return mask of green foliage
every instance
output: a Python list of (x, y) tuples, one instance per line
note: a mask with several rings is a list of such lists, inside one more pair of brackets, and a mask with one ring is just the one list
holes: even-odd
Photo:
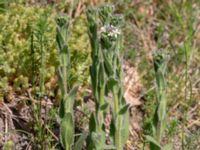
[(105, 104), (104, 96), (105, 92), (105, 73), (103, 63), (102, 52), (100, 51), (99, 38), (98, 40), (97, 25), (97, 11), (94, 9), (90, 8), (87, 10), (87, 14), (89, 35), (92, 51), (91, 54), (92, 60), (92, 64), (90, 68), (90, 73), (92, 85), (92, 89), (95, 100), (96, 106), (96, 114), (92, 114), (90, 120), (90, 135), (88, 136), (87, 143), (89, 149), (97, 149), (101, 150), (105, 144), (106, 140), (105, 136), (105, 132), (102, 130), (103, 128), (104, 111), (100, 109), (101, 106)]
[(14, 143), (12, 141), (8, 141), (3, 147), (3, 150), (12, 150), (14, 147)]
[(5, 12), (6, 11), (5, 7), (6, 3), (6, 0), (0, 0), (0, 12)]
[(82, 148), (86, 139), (88, 135), (87, 133), (82, 133), (79, 137), (79, 138), (75, 144), (74, 149), (75, 150), (82, 150)]
[(68, 42), (68, 34), (69, 22), (69, 18), (66, 17), (68, 16), (61, 16), (57, 18), (57, 30), (56, 39), (58, 47), (59, 53), (59, 60), (60, 64), (59, 71), (59, 76), (60, 82), (59, 82), (61, 90), (62, 96), (63, 98), (67, 92), (69, 88), (67, 84), (69, 80), (70, 61), (70, 53), (68, 47), (67, 40)]
[[(41, 57), (39, 37), (41, 34), (39, 30), (40, 26), (46, 24), (45, 30), (42, 36), (46, 37), (45, 46), (45, 52), (50, 51), (44, 55), (46, 55), (45, 60), (46, 64), (53, 66), (57, 65), (57, 61), (55, 58), (55, 53), (56, 53), (54, 40), (54, 26), (52, 18), (52, 15), (49, 14), (49, 9), (40, 8), (28, 6), (29, 7), (24, 7), (21, 5), (14, 3), (10, 3), (9, 8), (6, 14), (0, 14), (1, 22), (0, 49), (2, 65), (0, 69), (0, 76), (2, 77), (6, 76), (8, 78), (8, 82), (13, 82), (13, 79), (20, 77), (25, 79), (28, 78), (28, 82), (33, 79), (33, 75), (35, 78), (34, 83), (36, 86), (40, 82), (36, 80), (38, 73), (45, 70), (40, 70), (41, 64)], [(48, 18), (44, 23), (40, 22), (44, 13), (48, 14)], [(55, 73), (51, 71), (49, 66), (45, 71), (45, 76), (50, 72), (51, 76)], [(30, 50), (31, 44), (32, 43), (32, 50)], [(31, 38), (33, 34), (32, 42), (31, 43)], [(49, 79), (45, 78), (45, 82)], [(34, 63), (34, 68), (32, 67)]]
[(69, 112), (70, 113), (66, 113), (64, 117), (61, 119), (60, 132), (60, 140), (62, 145), (65, 149), (66, 150), (70, 150), (72, 145), (74, 142), (74, 122), (72, 116), (73, 115)]
[[(28, 78), (28, 82), (35, 85), (35, 86), (39, 86), (39, 78), (41, 78), (40, 74), (41, 74), (43, 70), (44, 78), (44, 82), (47, 86), (49, 83), (51, 78), (55, 76), (56, 72), (56, 68), (58, 67), (59, 63), (56, 47), (55, 35), (56, 31), (56, 24), (55, 20), (56, 14), (56, 9), (48, 5), (44, 7), (34, 6), (23, 6), (22, 4), (18, 3), (11, 2), (8, 6), (8, 10), (5, 14), (0, 14), (0, 33), (0, 74), (1, 78), (0, 81), (3, 85), (5, 76), (7, 81), (6, 85), (14, 80), (20, 76), (23, 76), (24, 80)], [(71, 37), (69, 41), (69, 46), (71, 50), (71, 67), (72, 65), (69, 85), (78, 82), (80, 83), (84, 81), (85, 84), (87, 84), (89, 79), (87, 70), (90, 59), (89, 55), (90, 50), (89, 43), (86, 31), (86, 20), (83, 14), (82, 16), (75, 18), (74, 25), (73, 25)], [(44, 33), (44, 37), (45, 57), (44, 59), (45, 63), (45, 70), (41, 68), (41, 55), (39, 38), (39, 26), (46, 26)], [(42, 18), (45, 19), (45, 14), (47, 18), (45, 23), (40, 22)], [(45, 89), (45, 93), (50, 93), (53, 89)], [(2, 87), (6, 90), (6, 86)], [(34, 88), (39, 92), (38, 88)], [(18, 89), (21, 87), (15, 87)], [(77, 42), (77, 37), (79, 39)]]
[(128, 139), (129, 133), (128, 111), (128, 106), (126, 105), (125, 107), (125, 100), (123, 96), (122, 75), (122, 71), (121, 64), (122, 66), (122, 61), (121, 52), (120, 54), (122, 47), (122, 34), (120, 28), (121, 23), (122, 21), (122, 17), (118, 15), (112, 15), (112, 11), (113, 11), (111, 6), (106, 6), (101, 8), (100, 9), (100, 16), (102, 23), (103, 27), (101, 29), (101, 36), (100, 38), (101, 42), (101, 46), (104, 58), (104, 62), (105, 70), (108, 80), (107, 79), (108, 83), (106, 85), (107, 89), (106, 93), (111, 92), (113, 96), (114, 103), (114, 107), (112, 113), (112, 117), (113, 115), (112, 121), (115, 126), (114, 133), (111, 133), (115, 136), (113, 138), (114, 140), (114, 144), (118, 150), (123, 149), (123, 147), (126, 143)]
[(73, 143), (74, 145), (74, 131), (75, 133), (74, 117), (73, 110), (75, 99), (76, 94), (78, 90), (78, 87), (74, 87), (68, 94), (69, 85), (68, 87), (69, 79), (70, 65), (70, 52), (68, 48), (68, 42), (69, 34), (68, 32), (70, 20), (71, 19), (64, 15), (62, 16), (58, 16), (57, 21), (56, 19), (57, 25), (57, 30), (56, 39), (58, 47), (59, 53), (59, 62), (60, 62), (58, 70), (59, 80), (59, 86), (61, 90), (61, 97), (62, 97), (60, 105), (60, 111), (59, 109), (61, 121), (60, 134), (60, 138), (62, 146), (67, 150), (71, 150)]
[[(128, 109), (128, 105), (124, 106), (125, 105), (125, 101), (123, 97), (122, 81), (121, 60), (120, 53), (122, 46), (122, 38), (120, 30), (121, 16), (117, 15), (113, 15), (113, 8), (109, 5), (100, 7), (97, 12), (97, 10), (91, 8), (87, 10), (88, 25), (90, 41), (92, 49), (92, 54), (91, 52), (92, 60), (92, 65), (90, 68), (90, 72), (92, 84), (92, 90), (95, 98), (96, 108), (96, 114), (91, 114), (90, 125), (90, 134), (89, 139), (94, 142), (91, 147), (89, 146), (90, 149), (104, 149), (106, 140), (105, 137), (105, 132), (106, 131), (102, 130), (104, 125), (103, 122), (107, 108), (108, 103), (105, 101), (105, 97), (108, 93), (112, 93), (114, 103), (114, 108), (112, 108), (112, 122), (111, 133), (110, 137), (114, 143), (111, 144), (115, 145), (116, 149), (121, 150), (126, 143), (129, 135)], [(100, 26), (96, 23), (100, 21)], [(101, 29), (98, 31), (99, 27)], [(113, 107), (111, 105), (108, 107)]]
[(153, 150), (157, 150), (166, 149), (170, 150), (171, 146), (172, 145), (167, 145), (163, 147), (161, 146), (161, 142), (163, 137), (166, 126), (167, 108), (166, 88), (166, 79), (165, 81), (166, 69), (168, 60), (167, 55), (164, 51), (156, 51), (153, 58), (155, 74), (156, 82), (156, 89), (157, 101), (155, 114), (154, 114), (152, 126), (153, 136), (147, 136), (146, 138), (150, 143), (150, 149)]
[[(50, 143), (49, 142), (48, 134), (45, 134), (46, 132), (47, 123), (46, 120), (42, 124), (42, 116), (41, 118), (42, 110), (42, 100), (45, 99), (45, 83), (46, 71), (47, 69), (45, 67), (47, 62), (47, 58), (46, 56), (49, 44), (50, 43), (46, 40), (48, 39), (46, 35), (48, 33), (49, 27), (47, 20), (48, 18), (47, 13), (45, 10), (40, 16), (35, 26), (30, 27), (30, 45), (31, 52), (30, 56), (31, 60), (30, 66), (31, 65), (30, 71), (33, 73), (28, 77), (32, 78), (32, 85), (33, 89), (37, 89), (35, 88), (38, 87), (38, 90), (34, 92), (36, 92), (37, 96), (33, 95), (35, 99), (39, 100), (39, 102), (33, 105), (33, 109), (34, 113), (33, 115), (34, 119), (34, 126), (33, 126), (36, 136), (34, 139), (34, 147), (37, 148), (41, 149), (45, 149), (46, 145), (46, 143)], [(29, 82), (27, 77), (20, 76), (22, 81), (23, 81), (20, 86), (23, 87), (22, 85)], [(27, 86), (24, 90), (28, 88), (28, 86)], [(35, 79), (38, 77), (38, 80)]]

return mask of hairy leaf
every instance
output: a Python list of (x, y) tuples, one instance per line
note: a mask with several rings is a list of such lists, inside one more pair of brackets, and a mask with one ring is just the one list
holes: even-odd
[(69, 113), (67, 113), (61, 121), (60, 132), (60, 139), (62, 146), (66, 149), (70, 149), (70, 148), (72, 145), (74, 141), (74, 123), (72, 115)]
[(88, 135), (87, 133), (82, 133), (81, 135), (75, 144), (74, 149), (75, 150), (82, 150), (83, 148), (84, 143)]

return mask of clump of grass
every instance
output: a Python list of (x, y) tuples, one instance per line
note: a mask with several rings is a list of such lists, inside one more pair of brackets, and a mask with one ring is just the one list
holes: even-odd
[(48, 25), (47, 20), (48, 18), (46, 13), (44, 12), (39, 18), (38, 22), (35, 28), (31, 29), (33, 30), (31, 38), (31, 48), (32, 54), (31, 52), (32, 58), (32, 84), (34, 91), (36, 87), (36, 70), (34, 62), (35, 62), (37, 58), (35, 58), (35, 51), (38, 51), (39, 53), (39, 64), (40, 68), (38, 74), (39, 72), (39, 88), (37, 95), (36, 99), (40, 100), (38, 101), (40, 102), (33, 106), (34, 112), (33, 112), (35, 124), (34, 126), (34, 130), (36, 134), (35, 139), (35, 148), (44, 149), (46, 148), (48, 142), (50, 141), (49, 136), (46, 131), (46, 126), (47, 124), (46, 119), (43, 124), (42, 111), (42, 100), (44, 100), (46, 95), (45, 94), (45, 81), (46, 71), (45, 67), (46, 63), (47, 45), (47, 39), (45, 35), (46, 31), (47, 33)]

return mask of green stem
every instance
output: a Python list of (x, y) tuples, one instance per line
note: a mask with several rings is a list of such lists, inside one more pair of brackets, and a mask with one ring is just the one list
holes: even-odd
[[(99, 128), (100, 131), (101, 129), (101, 125), (102, 127), (104, 119), (103, 110), (102, 112), (101, 108), (99, 108), (98, 112), (99, 110), (98, 114)], [(105, 89), (104, 91), (104, 85), (100, 90), (99, 103), (100, 101), (99, 106), (100, 107), (105, 103), (104, 102), (104, 95), (105, 91), (104, 93)]]
[[(119, 111), (119, 100), (116, 88), (113, 89), (114, 103), (114, 118), (115, 122), (117, 119), (117, 123), (114, 125), (116, 125), (115, 138), (115, 142), (116, 148), (117, 150), (121, 150), (122, 148), (120, 140), (121, 142), (120, 128), (121, 130), (121, 122), (120, 117), (118, 116), (117, 116)], [(120, 118), (116, 118), (118, 117), (119, 117)]]
[(40, 78), (40, 90), (42, 96), (44, 93), (44, 69), (45, 65), (44, 67), (45, 63), (44, 53), (43, 42), (43, 38), (41, 34), (41, 41), (40, 42), (41, 46), (40, 44), (41, 52), (41, 63)]
[(105, 86), (101, 87), (100, 92), (100, 105), (101, 107), (104, 103), (104, 92), (105, 94), (104, 90), (105, 92), (104, 87)]
[(68, 146), (66, 146), (66, 150), (70, 150), (72, 149)]
[(160, 121), (157, 126), (157, 132), (156, 130), (157, 134), (157, 140), (160, 144), (161, 138), (161, 129), (162, 123)]
[[(64, 85), (63, 89), (64, 87), (64, 92), (67, 93), (68, 92), (67, 87), (67, 81), (68, 83), (67, 78), (67, 65), (63, 67), (63, 76), (64, 80), (63, 87)], [(62, 58), (65, 59), (67, 58)]]
[[(43, 44), (43, 37), (41, 34), (41, 40), (40, 42), (41, 46), (40, 44), (41, 48), (40, 46), (41, 50), (41, 65), (40, 78), (41, 76), (40, 83), (40, 106), (39, 110), (40, 120), (42, 119), (40, 113), (41, 115), (42, 107), (42, 98), (44, 94), (44, 76), (45, 60), (45, 56)], [(43, 139), (44, 141), (42, 143), (43, 147), (42, 145), (42, 149), (44, 149), (44, 144), (45, 146), (44, 142), (45, 144), (44, 132), (45, 131), (42, 126), (42, 125), (41, 121), (39, 124), (40, 124), (41, 131), (40, 135), (41, 133), (41, 139)]]
[(116, 129), (115, 138), (116, 149), (119, 150), (123, 149), (122, 148), (121, 141), (120, 128), (121, 130), (121, 122), (120, 118), (119, 118), (116, 125), (117, 125)]
[(117, 89), (113, 89), (114, 103), (114, 113), (115, 117), (114, 115), (115, 119), (119, 110), (118, 97), (116, 90)]

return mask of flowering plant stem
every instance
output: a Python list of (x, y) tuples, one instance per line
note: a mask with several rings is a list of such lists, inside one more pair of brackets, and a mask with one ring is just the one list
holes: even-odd
[[(128, 138), (129, 125), (128, 120), (128, 105), (125, 104), (125, 100), (123, 96), (122, 80), (122, 73), (121, 64), (120, 51), (122, 47), (121, 42), (122, 38), (121, 33), (119, 29), (119, 16), (113, 15), (113, 11), (112, 6), (104, 6), (97, 10), (95, 9), (88, 9), (87, 14), (89, 33), (90, 41), (92, 49), (92, 66), (90, 67), (90, 71), (92, 83), (92, 88), (96, 105), (96, 113), (91, 115), (90, 130), (90, 134), (89, 139), (94, 142), (91, 147), (94, 149), (104, 149), (108, 148), (113, 149), (122, 150)], [(109, 139), (111, 139), (112, 143), (110, 146), (106, 145), (105, 130), (104, 121), (106, 116), (104, 114), (107, 112), (108, 108), (112, 108), (112, 120), (110, 125), (111, 131), (110, 129)], [(113, 99), (114, 109), (111, 102), (105, 100), (105, 98), (111, 92)], [(98, 32), (97, 22), (100, 21), (100, 25), (102, 25), (100, 32)]]
[(150, 149), (153, 150), (170, 150), (172, 149), (172, 145), (170, 144), (164, 145), (166, 146), (161, 146), (162, 136), (163, 138), (165, 128), (166, 128), (167, 107), (166, 88), (166, 82), (165, 78), (167, 62), (167, 56), (164, 52), (160, 51), (158, 51), (154, 54), (153, 61), (154, 59), (154, 64), (155, 76), (157, 88), (156, 87), (157, 101), (157, 105), (153, 120), (152, 129), (153, 127), (153, 136), (147, 136), (147, 139), (150, 143)]
[(103, 129), (104, 121), (104, 113), (105, 109), (102, 109), (102, 107), (105, 103), (105, 98), (104, 100), (105, 92), (105, 78), (106, 78), (105, 74), (105, 70), (103, 62), (103, 56), (101, 50), (100, 52), (99, 38), (98, 40), (97, 25), (96, 21), (97, 19), (97, 15), (96, 10), (95, 10), (91, 8), (87, 10), (88, 28), (89, 32), (89, 36), (92, 50), (91, 54), (92, 60), (92, 64), (90, 68), (90, 72), (92, 84), (92, 90), (93, 92), (96, 105), (96, 113), (95, 113), (91, 115), (90, 124), (90, 133), (88, 137), (88, 148), (91, 149), (96, 149), (103, 150), (105, 147), (105, 139), (106, 141), (105, 133)]
[(60, 133), (60, 141), (62, 145), (65, 150), (71, 150), (74, 143), (74, 127), (74, 118), (73, 109), (75, 97), (76, 93), (77, 93), (78, 87), (77, 87), (72, 88), (68, 93), (68, 85), (70, 68), (70, 54), (67, 43), (68, 38), (69, 18), (66, 16), (58, 16), (57, 20), (57, 33), (56, 38), (58, 46), (59, 52), (59, 54), (60, 66), (58, 70), (59, 80), (59, 84), (61, 91), (61, 97), (62, 97), (59, 111), (60, 115), (61, 122)]

